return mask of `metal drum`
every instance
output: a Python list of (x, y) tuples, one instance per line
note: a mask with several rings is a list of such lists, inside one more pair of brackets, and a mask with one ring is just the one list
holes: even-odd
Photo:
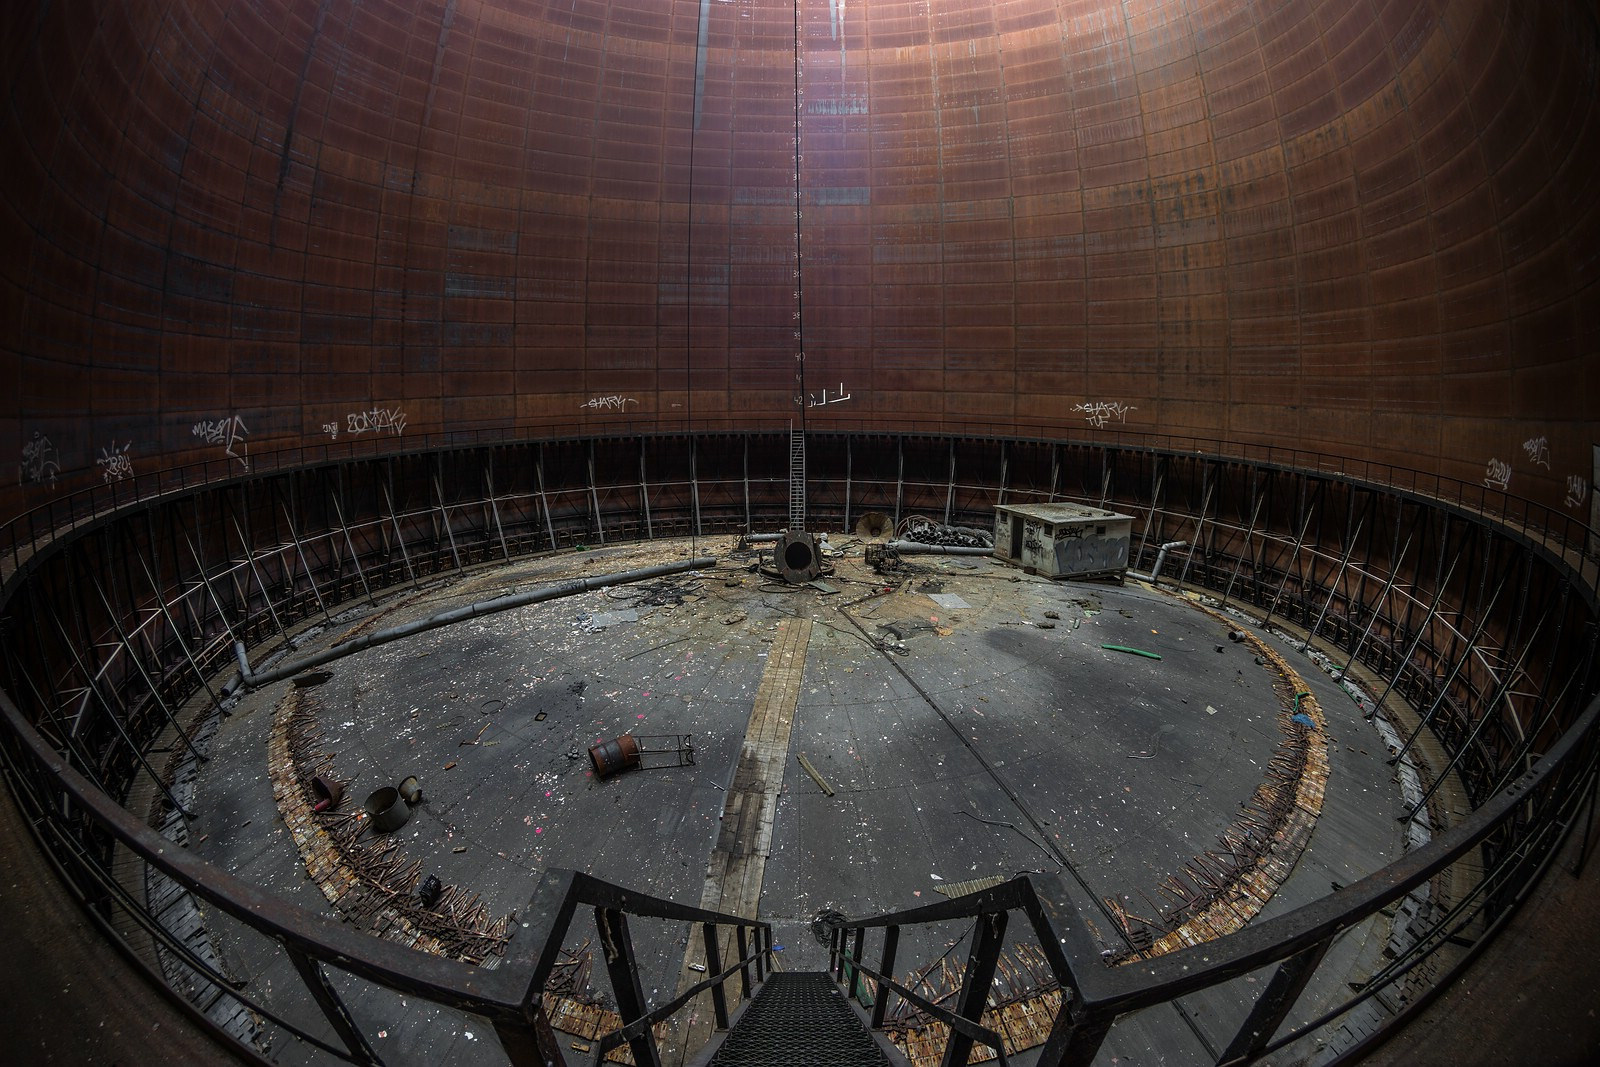
[(369, 794), (363, 804), (363, 808), (369, 817), (375, 830), (382, 832), (392, 832), (402, 827), (409, 820), (410, 810), (401, 798), (398, 790), (391, 786), (385, 786)]
[(589, 750), (589, 755), (598, 777), (604, 778), (621, 771), (638, 767), (640, 763), (640, 754), (637, 740), (630, 734), (624, 734), (615, 739), (593, 746)]

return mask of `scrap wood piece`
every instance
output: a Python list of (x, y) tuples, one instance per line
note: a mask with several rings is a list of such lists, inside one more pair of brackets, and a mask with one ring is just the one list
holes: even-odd
[(826, 796), (831, 797), (835, 795), (835, 791), (819, 773), (804, 753), (797, 753), (797, 759), (801, 766), (822, 790)]

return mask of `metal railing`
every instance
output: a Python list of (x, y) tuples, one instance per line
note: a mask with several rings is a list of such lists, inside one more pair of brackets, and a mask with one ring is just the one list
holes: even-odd
[[(591, 907), (606, 950), (606, 967), (623, 1026), (596, 1039), (593, 1062), (598, 1065), (611, 1050), (628, 1043), (638, 1065), (660, 1065), (653, 1027), (706, 990), (712, 993), (717, 1027), (729, 1027), (726, 982), (737, 974), (739, 999), (748, 1001), (754, 983), (765, 980), (773, 953), (770, 924), (659, 899), (570, 870), (548, 869), (537, 884), (503, 960), (492, 970), (408, 948), (298, 907), (205, 861), (151, 829), (71, 767), (35, 732), (12, 702), (0, 692), (0, 719), (11, 742), (0, 747), (9, 782), (35, 816), (31, 824), (47, 855), (80, 887), (98, 885), (100, 893), (85, 892), (89, 915), (117, 943), (115, 912), (138, 908), (134, 901), (116, 900), (114, 873), (81, 847), (86, 838), (111, 837), (195, 897), (275, 943), (290, 962), (322, 1019), (294, 1019), (220, 973), (209, 976), (237, 999), (302, 1042), (347, 1063), (376, 1064), (383, 1062), (328, 974), (329, 969), (489, 1021), (511, 1063), (524, 1067), (561, 1067), (567, 1062), (542, 1004), (543, 993), (579, 906)], [(627, 916), (700, 925), (706, 945), (708, 976), (660, 1007), (649, 1010), (641, 989)], [(723, 968), (715, 934), (722, 926), (734, 927), (739, 958)], [(167, 982), (135, 954), (129, 958), (164, 989)], [(242, 1057), (257, 1058), (249, 1047), (234, 1046)]]
[[(512, 427), (465, 428), (446, 432), (360, 438), (300, 445), (250, 453), (248, 467), (231, 458), (195, 461), (71, 489), (23, 511), (0, 525), (0, 559), (12, 573), (34, 552), (60, 532), (99, 515), (176, 492), (317, 466), (383, 457), (413, 455), (449, 450), (586, 440), (593, 427), (578, 422), (541, 428), (536, 436)], [(1232, 459), (1334, 475), (1444, 502), (1488, 516), (1593, 563), (1600, 563), (1600, 538), (1581, 517), (1486, 484), (1467, 482), (1426, 470), (1279, 445), (1106, 428), (1063, 431), (1058, 425), (1017, 425), (1012, 434), (996, 434), (994, 424), (946, 425), (944, 433), (976, 440), (1054, 443)], [(685, 436), (747, 435), (752, 431), (734, 420), (722, 426), (703, 423), (677, 432), (660, 426), (645, 434), (616, 438), (678, 439)], [(881, 437), (906, 437), (865, 423), (831, 420), (814, 431), (816, 436), (853, 433)]]
[[(1064, 995), (1049, 1037), (1035, 1061), (1042, 1066), (1088, 1067), (1095, 1059), (1114, 1023), (1123, 1016), (1274, 966), (1269, 979), (1216, 1061), (1219, 1066), (1252, 1063), (1326, 1026), (1407, 975), (1426, 954), (1412, 951), (1391, 963), (1385, 981), (1373, 981), (1285, 1033), (1278, 1033), (1336, 938), (1428, 882), (1517, 819), (1548, 826), (1548, 846), (1570, 826), (1596, 785), (1600, 700), (1594, 700), (1576, 725), (1530, 770), (1456, 826), (1384, 868), (1307, 905), (1221, 938), (1156, 957), (1115, 965), (1106, 960), (1061, 882), (1053, 876), (1022, 875), (1000, 885), (941, 903), (864, 919), (827, 921), (831, 968), (846, 995), (870, 1011), (871, 1027), (883, 1028), (891, 991), (949, 1028), (943, 1063), (965, 1063), (976, 1042), (1007, 1058), (1000, 1033), (982, 1023), (1011, 911), (1025, 915)], [(940, 1006), (893, 978), (902, 927), (964, 919), (975, 921), (974, 935), (953, 1010)], [(1485, 891), (1514, 887), (1520, 897), (1532, 889), (1553, 860), (1553, 848), (1518, 850), (1484, 880)], [(1435, 944), (1459, 935), (1485, 905), (1486, 891), (1447, 914), (1431, 936)], [(877, 967), (864, 963), (868, 930), (883, 930)], [(1354, 1058), (1366, 1045), (1344, 1049), (1344, 1058)], [(1453, 969), (1459, 972), (1478, 954), (1472, 952)], [(1478, 951), (1488, 943), (1488, 931), (1475, 940)], [(1428, 1003), (1420, 998), (1411, 1003), (1407, 1015)], [(876, 988), (867, 992), (861, 978), (872, 978)], [(1510, 911), (1495, 918), (1497, 928)]]
[[(671, 470), (654, 485), (563, 483), (547, 494), (572, 496), (570, 515), (550, 504), (542, 481), (465, 505), (434, 489), (409, 510), (389, 500), (324, 530), (291, 529), (299, 562), (283, 546), (240, 540), (208, 558), (183, 541), (199, 518), (175, 520), (174, 554), (100, 586), (90, 572), (119, 541), (70, 559), (60, 534), (114, 533), (126, 515), (142, 523), (172, 495), (226, 494), (244, 485), (226, 463), (76, 494), (8, 523), (6, 611), (23, 604), (42, 620), (38, 598), (71, 595), (60, 622), (40, 625), (7, 648), (11, 693), (0, 694), (0, 758), (44, 851), (113, 942), (164, 989), (173, 979), (129, 948), (131, 927), (183, 962), (184, 974), (240, 1003), (283, 1033), (342, 1061), (369, 1062), (377, 1057), (348, 1002), (393, 991), (486, 1020), (514, 1062), (546, 1062), (536, 991), (578, 905), (589, 906), (614, 946), (630, 942), (623, 914), (755, 930), (756, 946), (740, 943), (737, 963), (724, 968), (707, 933), (707, 979), (652, 1011), (612, 975), (625, 1025), (596, 1044), (630, 1046), (650, 1063), (654, 1024), (701, 992), (711, 991), (718, 1025), (729, 1021), (724, 984), (738, 971), (742, 996), (764, 973), (772, 938), (764, 924), (675, 905), (567, 872), (549, 872), (503, 965), (489, 971), (399, 947), (307, 913), (196, 857), (119, 804), (147, 744), (172, 717), (166, 704), (204, 687), (232, 661), (232, 638), (281, 638), (294, 604), (312, 615), (338, 601), (462, 564), (469, 532), (492, 557), (558, 548), (591, 520), (622, 531), (642, 512), (642, 528), (699, 530), (699, 500), (717, 496), (730, 517), (740, 488)], [(1073, 905), (1052, 881), (1026, 880), (949, 903), (839, 926), (833, 952), (834, 970), (858, 997), (863, 975), (928, 1011), (893, 975), (893, 943), (874, 966), (862, 959), (865, 930), (894, 928), (965, 914), (979, 924), (985, 954), (1003, 938), (1005, 913), (1025, 913), (1070, 997), (1041, 1062), (1087, 1063), (1118, 1019), (1266, 966), (1275, 970), (1214, 1060), (1244, 1063), (1301, 1040), (1432, 968), (1442, 972), (1400, 998), (1399, 1022), (1477, 957), (1547, 868), (1598, 777), (1593, 664), (1572, 666), (1594, 642), (1593, 591), (1560, 548), (1588, 550), (1588, 528), (1524, 500), (1510, 525), (1533, 545), (1518, 564), (1554, 576), (1539, 595), (1577, 620), (1542, 657), (1564, 664), (1544, 685), (1516, 752), (1489, 764), (1484, 802), (1450, 830), (1389, 866), (1314, 903), (1198, 948), (1109, 968), (1084, 941)], [(1281, 1029), (1301, 990), (1326, 970), (1329, 944), (1461, 864), (1481, 862), (1468, 890), (1447, 900), (1361, 989)], [(119, 856), (159, 872), (272, 955), (284, 956), (301, 979), (296, 996), (243, 988), (223, 969), (191, 953), (117, 869)], [(1168, 463), (1323, 471), (1325, 483), (1379, 482), (1400, 472), (1282, 448), (1240, 461), (1131, 444), (973, 439), (985, 448), (1098, 450)], [(1501, 529), (1492, 509), (1516, 498), (1415, 473), (1383, 491), (1451, 504), (1477, 529)], [(1244, 577), (1280, 615), (1291, 568), (1312, 553), (1298, 512), (1279, 530), (1271, 571)], [(295, 478), (315, 463), (386, 463), (400, 451), (339, 455), (342, 446), (252, 456), (252, 480)], [(955, 1012), (938, 1007), (957, 1042), (989, 1044), (998, 1036), (982, 1024), (984, 960), (973, 963)], [(1404, 679), (1434, 613), (1420, 594), (1405, 605), (1424, 625), (1386, 618), (1406, 640), (1382, 649), (1385, 669)], [(859, 469), (845, 479), (843, 516), (907, 497), (903, 476), (873, 479)], [(1242, 563), (1260, 567), (1268, 554), (1232, 548), (1213, 561), (1196, 560), (1190, 583), (1232, 587)], [(765, 520), (785, 514), (786, 470), (776, 469), (757, 488), (756, 512)], [(1355, 566), (1331, 545), (1323, 550), (1321, 599)], [(968, 475), (973, 497), (1021, 492), (1002, 465), (998, 482)], [(814, 478), (829, 479), (828, 437), (814, 434)], [(1478, 727), (1500, 712), (1506, 681), (1490, 687)], [(227, 630), (195, 645), (184, 629), (220, 619)], [(949, 502), (943, 466), (917, 475), (938, 486), (926, 496)], [(687, 487), (676, 510), (652, 493), (663, 484)], [(1166, 515), (1159, 490), (1127, 505)], [(1241, 522), (1233, 536), (1247, 547), (1268, 535)], [(1307, 628), (1322, 626), (1328, 604), (1307, 602)], [(282, 555), (273, 574), (256, 574), (257, 553)], [(1457, 732), (1464, 747), (1481, 746), (1492, 729)], [(1470, 651), (1481, 626), (1447, 630)], [(1370, 622), (1355, 648), (1376, 656)], [(536, 445), (494, 438), (481, 451)], [(837, 503), (817, 502), (818, 518), (838, 517)], [(471, 455), (473, 446), (453, 439), (437, 445)], [(129, 545), (156, 534), (136, 526)], [(885, 993), (872, 1008), (881, 1025)], [(925, 450), (942, 459), (943, 440)]]

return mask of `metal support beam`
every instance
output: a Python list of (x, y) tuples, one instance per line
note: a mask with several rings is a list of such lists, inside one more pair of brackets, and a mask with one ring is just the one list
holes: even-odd
[(601, 545), (606, 543), (601, 512), (598, 500), (596, 470), (593, 438), (588, 441), (587, 458), (587, 467), (589, 487), (589, 493), (592, 510), (594, 529)]
[(340, 501), (342, 490), (342, 484), (336, 484), (336, 491), (330, 493), (330, 499), (340, 526), (340, 530), (368, 602), (375, 604), (375, 598), (366, 578), (351, 536), (349, 525), (345, 517)]
[[(1521, 670), (1526, 658), (1536, 645), (1531, 637), (1529, 642), (1524, 646), (1512, 669), (1506, 672), (1494, 695), (1486, 702), (1476, 723), (1466, 739), (1456, 747), (1454, 753), (1444, 769), (1436, 774), (1433, 782), (1420, 799), (1399, 821), (1406, 822), (1413, 818), (1427, 803), (1460, 762), (1464, 755), (1471, 750), (1484, 726), (1489, 722), (1498, 706), (1505, 697), (1514, 679)], [(1533, 636), (1537, 638), (1550, 614), (1548, 608), (1536, 628)]]
[(948, 473), (946, 502), (944, 512), (944, 522), (946, 526), (950, 525), (954, 499), (956, 472), (955, 439), (951, 438), (949, 442), (948, 455)]
[[(1316, 502), (1306, 500), (1305, 479), (1302, 475), (1300, 482), (1300, 494), (1302, 505), (1308, 507), (1293, 548), (1290, 559), (1290, 564), (1298, 564), (1305, 537), (1317, 509)], [(1285, 565), (1283, 579), (1260, 624), (1263, 628), (1267, 626), (1283, 596), (1290, 576), (1290, 568)]]
[(690, 437), (690, 472), (691, 494), (693, 524), (692, 531), (695, 537), (700, 536), (702, 532), (700, 498), (697, 469), (697, 439)]
[(1250, 1061), (1265, 1047), (1301, 994), (1331, 944), (1331, 939), (1324, 939), (1287, 958), (1276, 970), (1246, 1019), (1218, 1061), (1218, 1066)]
[(904, 472), (904, 436), (897, 436), (897, 474), (894, 519), (894, 531), (898, 533), (903, 502)]
[[(624, 1025), (634, 1022), (646, 1014), (647, 1009), (626, 916), (622, 911), (598, 906), (594, 909), (596, 925), (602, 945), (618, 1013)], [(640, 1035), (628, 1040), (637, 1067), (662, 1067), (653, 1032), (647, 1027)]]
[(535, 470), (540, 504), (543, 512), (550, 549), (554, 551), (557, 547), (545, 483), (544, 468), (543, 443), (537, 446)]
[(846, 480), (845, 485), (843, 533), (848, 534), (854, 531), (850, 521), (853, 480), (853, 446), (854, 434), (845, 438), (846, 450)]
[[(1405, 757), (1422, 733), (1429, 725), (1445, 699), (1451, 685), (1464, 665), (1468, 662), (1476, 649), (1478, 641), (1487, 627), (1491, 617), (1486, 612), (1481, 617), (1463, 652), (1455, 661), (1454, 665), (1435, 695), (1433, 700), (1397, 753), (1387, 761), (1392, 765)], [(1505, 585), (1507, 578), (1503, 576), (1488, 607), (1491, 611)]]
[(489, 451), (484, 472), (484, 477), (486, 497), (490, 508), (494, 526), (504, 560), (509, 562), (510, 554), (497, 504), (496, 494), (493, 479), (493, 453)]
[(1251, 480), (1252, 510), (1245, 536), (1245, 542), (1243, 550), (1235, 556), (1235, 565), (1222, 599), (1222, 606), (1226, 607), (1231, 597), (1234, 585), (1245, 558), (1253, 556), (1253, 537), (1255, 528), (1263, 502), (1263, 495), (1259, 492), (1261, 476), (1259, 472)]
[(453, 534), (453, 529), (444, 498), (441, 472), (443, 457), (436, 454), (432, 482), (439, 519), (442, 524), (449, 544), (453, 562), (458, 573), (464, 569)]
[(317, 602), (319, 609), (326, 619), (330, 616), (328, 608), (320, 592), (311, 569), (305, 556), (301, 540), (291, 514), (284, 502), (280, 500), (280, 507), (282, 511), (303, 572)]
[[(994, 978), (1008, 920), (1008, 912), (994, 912), (977, 916), (973, 939), (954, 1013), (980, 1024)], [(940, 1067), (961, 1067), (969, 1062), (973, 1042), (972, 1038), (951, 1028)]]
[[(719, 975), (723, 969), (716, 925), (708, 922), (701, 924), (707, 971), (709, 975)], [(729, 1016), (723, 982), (717, 982), (711, 988), (715, 1025), (717, 1030), (727, 1030), (729, 1026)]]
[(398, 523), (398, 516), (389, 482), (392, 475), (392, 465), (385, 464), (385, 478), (379, 480), (388, 510), (388, 516), (406, 569), (414, 586), (420, 581), (410, 559), (405, 538)]
[[(894, 974), (900, 929), (899, 924), (886, 927), (880, 969), (880, 973), (889, 976)], [(891, 991), (886, 985), (880, 983), (876, 994), (871, 1017), (871, 1029), (882, 1030)]]
[[(1353, 508), (1347, 513), (1346, 532), (1346, 545), (1333, 580), (1327, 587), (1327, 595), (1321, 610), (1308, 635), (1307, 645), (1308, 649), (1316, 639), (1334, 599), (1338, 594), (1351, 557), (1367, 518), (1367, 514), (1363, 514), (1351, 533), (1350, 520), (1355, 513)], [(1371, 508), (1371, 494), (1368, 493), (1368, 513)]]
[(383, 1062), (358, 1028), (341, 999), (324, 972), (319, 962), (298, 949), (285, 944), (284, 948), (308, 990), (356, 1063), (379, 1065)]

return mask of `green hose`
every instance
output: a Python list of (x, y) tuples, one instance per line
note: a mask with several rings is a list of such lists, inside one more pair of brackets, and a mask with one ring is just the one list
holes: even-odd
[(1163, 659), (1159, 654), (1136, 648), (1112, 644), (1101, 644), (1102, 649), (1117, 651), (1133, 654), (1156, 660)]

